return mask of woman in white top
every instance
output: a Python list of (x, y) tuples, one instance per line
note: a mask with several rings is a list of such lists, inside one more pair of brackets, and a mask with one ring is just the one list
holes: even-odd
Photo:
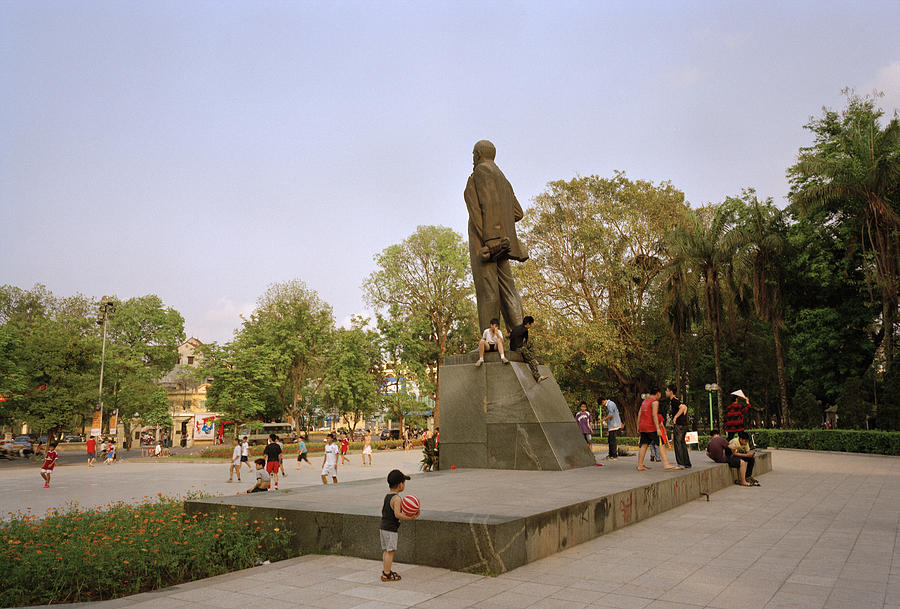
[(502, 333), (499, 328), (499, 320), (495, 318), (490, 320), (490, 327), (484, 331), (483, 335), (479, 343), (479, 358), (475, 365), (476, 367), (481, 366), (484, 362), (483, 358), (485, 351), (495, 351), (499, 352), (502, 363), (507, 364), (509, 363), (505, 356)]

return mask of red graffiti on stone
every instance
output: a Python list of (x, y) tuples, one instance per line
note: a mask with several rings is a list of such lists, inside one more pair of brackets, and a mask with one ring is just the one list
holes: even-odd
[(627, 503), (624, 499), (620, 500), (620, 508), (622, 512), (623, 523), (628, 524), (632, 521), (632, 514), (633, 498), (632, 493), (629, 493)]

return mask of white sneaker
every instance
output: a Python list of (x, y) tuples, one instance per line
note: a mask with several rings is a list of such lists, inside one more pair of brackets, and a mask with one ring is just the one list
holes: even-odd
[(484, 362), (484, 360), (483, 359), (479, 359), (475, 364), (475, 367), (480, 367)]
[(504, 357), (500, 359), (503, 364), (508, 364), (510, 363), (508, 359)]

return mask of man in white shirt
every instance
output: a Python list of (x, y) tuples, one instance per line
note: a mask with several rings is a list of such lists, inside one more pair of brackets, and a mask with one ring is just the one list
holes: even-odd
[(481, 366), (484, 362), (484, 355), (485, 351), (491, 352), (495, 351), (499, 352), (502, 363), (507, 364), (509, 363), (505, 356), (503, 341), (503, 337), (499, 327), (499, 319), (494, 318), (490, 320), (490, 327), (484, 331), (483, 335), (479, 343), (479, 358), (475, 365), (477, 367)]
[(246, 464), (249, 470), (253, 472), (253, 468), (249, 464), (249, 444), (246, 436), (244, 436), (242, 440), (241, 447), (241, 463)]
[(323, 484), (327, 484), (327, 477), (330, 473), (334, 484), (338, 483), (337, 475), (338, 461), (338, 455), (339, 451), (334, 434), (329, 434), (326, 439), (325, 453), (323, 461), (323, 467), (321, 475)]
[(233, 482), (233, 476), (236, 472), (238, 481), (242, 480), (240, 476), (241, 464), (242, 448), (238, 438), (234, 438), (233, 443), (233, 451), (230, 465), (228, 482)]

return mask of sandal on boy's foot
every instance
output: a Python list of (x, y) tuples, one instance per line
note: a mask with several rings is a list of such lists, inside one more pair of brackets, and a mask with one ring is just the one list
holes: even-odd
[(381, 580), (384, 582), (393, 581), (397, 581), (401, 580), (401, 576), (395, 572), (391, 571), (391, 572), (386, 574), (382, 571)]

